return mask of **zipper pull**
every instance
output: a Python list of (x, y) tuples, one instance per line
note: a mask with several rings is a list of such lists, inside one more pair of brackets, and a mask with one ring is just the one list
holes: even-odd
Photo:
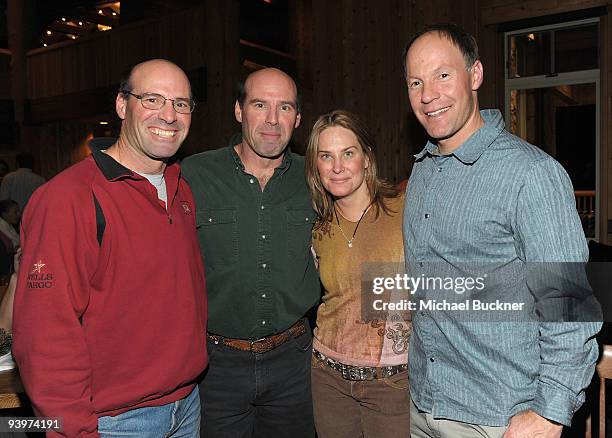
[(170, 224), (174, 223), (172, 221), (172, 216), (169, 214), (167, 214), (168, 219), (169, 223)]

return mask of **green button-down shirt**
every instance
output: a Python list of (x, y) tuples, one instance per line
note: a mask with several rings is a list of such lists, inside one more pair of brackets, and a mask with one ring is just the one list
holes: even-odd
[(199, 240), (204, 260), (208, 293), (208, 331), (225, 337), (255, 340), (268, 335), (281, 332), (291, 326), (319, 301), (320, 285), (310, 250), (312, 227), (316, 217), (305, 180), (303, 157), (287, 151), (282, 162), (262, 191), (256, 177), (247, 173), (238, 155), (232, 146), (205, 152), (186, 158), (182, 164), (182, 172), (192, 189), (197, 209), (196, 218)]

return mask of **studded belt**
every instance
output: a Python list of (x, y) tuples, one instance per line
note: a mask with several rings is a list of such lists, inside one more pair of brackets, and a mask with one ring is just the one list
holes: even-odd
[(300, 319), (300, 320), (283, 332), (256, 340), (253, 341), (249, 340), (226, 338), (222, 336), (209, 333), (207, 333), (207, 338), (217, 344), (221, 344), (228, 347), (243, 351), (258, 353), (265, 353), (272, 350), (288, 341), (290, 339), (300, 336), (307, 332), (305, 319)]
[(400, 372), (407, 370), (408, 365), (404, 364), (392, 366), (378, 367), (360, 367), (341, 363), (326, 356), (313, 348), (313, 356), (324, 364), (340, 373), (343, 379), (353, 381), (374, 380), (392, 376)]

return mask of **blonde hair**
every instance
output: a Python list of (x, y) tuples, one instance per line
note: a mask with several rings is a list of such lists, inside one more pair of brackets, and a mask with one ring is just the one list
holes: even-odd
[(333, 220), (334, 208), (334, 198), (324, 187), (319, 174), (317, 165), (319, 137), (324, 130), (331, 127), (340, 127), (350, 130), (356, 137), (369, 164), (365, 171), (365, 180), (371, 199), (371, 203), (376, 209), (376, 218), (380, 213), (381, 208), (388, 215), (395, 213), (385, 204), (385, 199), (398, 197), (400, 193), (392, 185), (378, 177), (376, 158), (374, 153), (375, 143), (366, 126), (357, 116), (347, 110), (335, 110), (319, 117), (314, 124), (308, 140), (308, 144), (305, 157), (306, 165), (305, 172), (308, 185), (311, 193), (313, 206), (319, 217), (318, 226), (324, 222)]

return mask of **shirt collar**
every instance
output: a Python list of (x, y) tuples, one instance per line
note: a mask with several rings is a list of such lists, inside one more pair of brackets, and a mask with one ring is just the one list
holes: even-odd
[(95, 149), (92, 154), (95, 161), (97, 165), (107, 180), (111, 181), (123, 177), (133, 177), (134, 173), (129, 169), (125, 167), (115, 160), (109, 155), (104, 152), (103, 151)]
[[(500, 110), (481, 110), (480, 113), (484, 121), (484, 125), (471, 136), (457, 149), (452, 154), (463, 163), (467, 164), (471, 164), (477, 161), (487, 148), (488, 148), (504, 129), (504, 123)], [(430, 140), (421, 151), (415, 155), (415, 159), (419, 160), (428, 154), (433, 156), (438, 155), (437, 150), (437, 145)]]
[[(127, 177), (136, 179), (145, 178), (140, 175), (127, 168), (122, 165), (109, 155), (102, 151), (95, 149), (92, 153), (94, 161), (106, 179), (112, 181)], [(179, 166), (175, 164), (168, 164), (165, 169), (164, 173), (167, 183), (169, 179), (173, 180), (177, 178), (179, 174)]]

